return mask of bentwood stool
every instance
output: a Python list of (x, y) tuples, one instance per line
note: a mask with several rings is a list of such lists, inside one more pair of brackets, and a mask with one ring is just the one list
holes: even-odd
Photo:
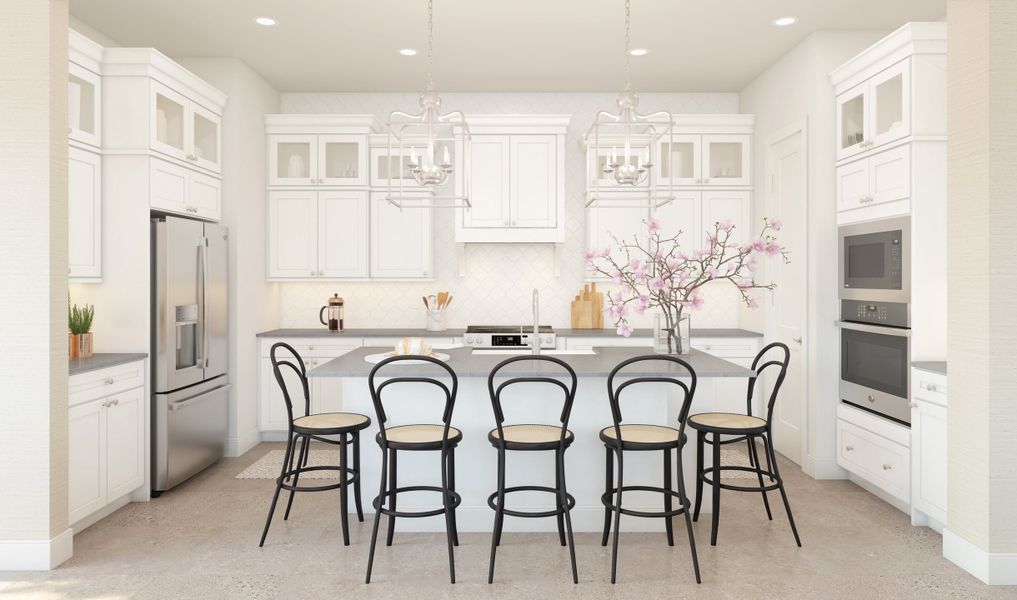
[[(801, 548), (801, 543), (777, 463), (773, 447), (771, 426), (774, 406), (786, 374), (791, 354), (785, 344), (777, 342), (766, 346), (756, 355), (751, 367), (754, 373), (749, 379), (747, 391), (747, 403), (751, 402), (756, 383), (767, 368), (774, 367), (778, 371), (768, 400), (765, 419), (750, 414), (724, 413), (716, 412), (696, 414), (689, 417), (689, 426), (698, 432), (697, 478), (695, 507), (693, 520), (698, 520), (704, 482), (712, 485), (713, 493), (711, 544), (715, 547), (718, 533), (721, 489), (743, 492), (761, 492), (768, 519), (773, 520), (767, 496), (768, 491), (779, 490), (796, 543)], [(742, 437), (748, 441), (750, 466), (721, 465), (720, 455), (721, 445), (741, 441)], [(742, 486), (720, 482), (723, 471), (743, 471), (757, 474), (758, 486)], [(704, 453), (707, 442), (712, 444), (713, 467), (704, 469)], [(763, 470), (757, 451), (756, 438), (763, 442), (766, 466)], [(727, 440), (721, 440), (720, 435), (732, 435), (737, 437)], [(779, 356), (772, 359), (765, 358), (773, 351)], [(764, 484), (764, 476), (774, 483)], [(707, 440), (707, 435), (712, 435), (712, 440)]]
[[(295, 492), (313, 492), (340, 489), (340, 519), (344, 545), (349, 545), (348, 500), (348, 487), (352, 482), (358, 520), (364, 522), (360, 489), (360, 453), (359, 432), (371, 424), (370, 418), (362, 414), (339, 412), (311, 414), (308, 381), (304, 362), (293, 347), (283, 342), (273, 344), (270, 353), (275, 378), (282, 391), (288, 418), (288, 434), (285, 455), (259, 546), (263, 546), (269, 529), (281, 490), (290, 491), (283, 519), (287, 521), (292, 507)], [(307, 466), (311, 440), (339, 445), (339, 466)], [(283, 374), (283, 367), (293, 370), (300, 382), (304, 399), (303, 416), (294, 417), (293, 404)], [(337, 471), (340, 482), (317, 486), (299, 486), (300, 474), (316, 471)], [(351, 443), (353, 447), (353, 467), (347, 465), (347, 448)], [(281, 358), (277, 356), (280, 350), (289, 353), (289, 357)], [(300, 443), (299, 452), (294, 453), (298, 439)], [(323, 436), (339, 436), (337, 440)]]
[[(454, 450), (462, 439), (462, 432), (450, 425), (458, 387), (458, 379), (453, 370), (442, 361), (428, 356), (404, 355), (391, 357), (380, 362), (369, 373), (368, 382), (379, 426), (376, 440), (382, 451), (381, 481), (379, 494), (374, 500), (375, 517), (370, 547), (365, 583), (370, 583), (381, 514), (389, 516), (386, 546), (392, 545), (396, 518), (418, 518), (441, 515), (445, 516), (451, 583), (455, 583), (455, 571), (453, 547), (459, 545), (455, 519), (455, 510), (461, 502), (461, 497), (455, 491)], [(386, 427), (388, 416), (383, 405), (382, 391), (396, 384), (423, 384), (436, 386), (445, 400), (440, 424), (415, 424)], [(440, 451), (441, 486), (413, 486), (397, 487), (397, 455), (398, 451), (417, 452)], [(451, 382), (450, 387), (439, 379), (420, 375), (390, 377), (379, 383), (377, 378), (385, 378), (378, 373), (387, 366), (408, 361), (414, 363), (431, 363), (439, 367), (440, 377), (447, 375)], [(398, 493), (424, 491), (440, 493), (443, 507), (437, 509), (413, 512), (398, 511), (396, 507)], [(387, 498), (388, 507), (383, 506)]]
[[(550, 356), (530, 355), (510, 358), (498, 364), (488, 376), (488, 386), (497, 427), (489, 432), (488, 439), (498, 452), (497, 491), (489, 496), (488, 504), (496, 512), (492, 540), (488, 582), (493, 583), (496, 551), (500, 543), (505, 515), (528, 518), (556, 517), (560, 544), (565, 547), (567, 538), (574, 584), (578, 581), (573, 534), (570, 511), (575, 505), (575, 498), (567, 492), (564, 467), (564, 452), (574, 442), (574, 434), (567, 429), (578, 381), (575, 371), (562, 360)], [(560, 425), (532, 424), (505, 424), (502, 395), (506, 388), (519, 383), (540, 383), (560, 388), (563, 395), (563, 407), (559, 417)], [(530, 485), (506, 487), (506, 451), (553, 451), (555, 455), (555, 487)], [(555, 495), (555, 508), (547, 511), (524, 511), (508, 509), (505, 505), (506, 494), (522, 491), (548, 492)], [(495, 386), (495, 380), (503, 369), (523, 361), (530, 363), (547, 363), (551, 365), (547, 375), (513, 377), (507, 373), (509, 379)], [(556, 377), (568, 376), (569, 385), (550, 375), (558, 366), (563, 370)]]
[[(600, 437), (606, 447), (606, 464), (605, 491), (601, 499), (605, 509), (602, 545), (606, 547), (611, 525), (611, 515), (614, 514), (614, 532), (611, 569), (611, 583), (616, 581), (620, 518), (622, 514), (639, 517), (664, 519), (668, 545), (674, 546), (672, 518), (682, 513), (685, 519), (696, 583), (701, 583), (700, 573), (690, 513), (691, 504), (685, 492), (682, 451), (688, 439), (684, 431), (696, 389), (697, 377), (695, 371), (686, 361), (676, 357), (664, 355), (646, 355), (630, 358), (617, 365), (609, 375), (607, 384), (613, 424), (601, 430)], [(621, 392), (647, 383), (675, 385), (681, 392), (681, 400), (676, 427), (647, 424), (624, 423), (621, 407)], [(624, 452), (657, 452), (663, 452), (663, 487), (624, 484)], [(656, 492), (663, 495), (664, 510), (651, 512), (626, 509), (622, 503), (623, 492)], [(647, 376), (627, 378), (622, 371), (633, 364), (650, 362), (665, 366), (670, 374), (665, 376)], [(672, 451), (677, 454), (677, 491), (672, 487)], [(616, 454), (618, 463), (617, 485), (614, 485), (613, 461)], [(641, 398), (636, 389), (630, 397), (634, 399)], [(681, 382), (680, 377), (688, 378), (689, 383)], [(627, 379), (616, 385), (618, 377)], [(677, 508), (673, 507), (674, 499), (679, 503)]]

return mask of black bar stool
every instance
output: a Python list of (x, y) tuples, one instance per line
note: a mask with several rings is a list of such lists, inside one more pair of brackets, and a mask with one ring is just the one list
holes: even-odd
[[(771, 424), (775, 403), (786, 374), (790, 358), (789, 348), (783, 343), (775, 342), (764, 347), (756, 356), (751, 367), (754, 373), (749, 379), (747, 393), (748, 402), (750, 406), (756, 383), (767, 368), (775, 367), (779, 370), (767, 403), (766, 419), (746, 414), (710, 412), (689, 416), (689, 425), (698, 432), (698, 441), (696, 499), (693, 520), (697, 521), (700, 513), (703, 486), (704, 482), (713, 486), (711, 545), (715, 546), (718, 533), (721, 489), (736, 491), (761, 493), (768, 519), (773, 520), (767, 496), (768, 491), (779, 490), (796, 543), (801, 548), (801, 543), (773, 449)], [(720, 451), (722, 445), (741, 441), (746, 438), (748, 445), (750, 466), (721, 466)], [(742, 471), (756, 473), (759, 486), (753, 487), (721, 483), (721, 474), (725, 471)], [(712, 444), (713, 467), (704, 469), (704, 453), (707, 442)], [(762, 468), (757, 451), (756, 437), (763, 441), (767, 469)], [(777, 350), (782, 356), (771, 361), (764, 357), (773, 350)], [(722, 441), (720, 435), (732, 435), (737, 437)], [(768, 485), (763, 482), (764, 475), (773, 483)], [(707, 434), (712, 434), (712, 440), (707, 439)]]
[[(451, 583), (455, 583), (455, 572), (453, 546), (459, 544), (455, 521), (455, 510), (461, 502), (461, 496), (455, 492), (454, 449), (462, 439), (462, 432), (450, 426), (459, 381), (453, 370), (441, 360), (427, 356), (405, 355), (391, 357), (380, 362), (369, 373), (368, 382), (380, 429), (376, 439), (382, 451), (381, 481), (379, 494), (374, 500), (375, 517), (370, 547), (365, 583), (370, 583), (381, 514), (389, 516), (386, 546), (392, 545), (396, 517), (418, 518), (445, 515)], [(382, 391), (389, 386), (404, 383), (424, 383), (438, 387), (445, 396), (442, 424), (416, 424), (386, 427), (388, 418), (382, 403)], [(441, 451), (441, 486), (397, 486), (397, 451)], [(382, 368), (404, 361), (426, 362), (436, 365), (451, 378), (451, 388), (439, 379), (422, 376), (391, 377), (376, 385), (377, 374)], [(441, 493), (443, 508), (414, 512), (396, 511), (397, 494), (412, 491), (429, 491)], [(383, 506), (387, 498), (388, 508)]]
[[(488, 504), (496, 513), (492, 540), (488, 583), (493, 583), (497, 547), (500, 543), (505, 515), (527, 518), (557, 517), (560, 545), (565, 546), (567, 537), (574, 583), (578, 583), (574, 543), (570, 512), (575, 505), (575, 498), (567, 492), (564, 467), (564, 453), (574, 440), (574, 435), (567, 427), (577, 387), (577, 377), (573, 369), (565, 362), (555, 357), (536, 355), (512, 357), (498, 364), (488, 376), (488, 385), (497, 427), (489, 432), (488, 439), (498, 452), (497, 491), (489, 496)], [(501, 396), (506, 387), (520, 383), (544, 383), (559, 387), (564, 394), (563, 408), (560, 415), (560, 425), (532, 424), (505, 425)], [(506, 451), (555, 451), (555, 487), (529, 485), (505, 487)], [(562, 367), (572, 382), (568, 385), (550, 375), (512, 377), (496, 387), (494, 382), (500, 371), (511, 365), (523, 361), (548, 363)], [(556, 508), (546, 511), (523, 511), (507, 509), (504, 504), (506, 494), (520, 491), (535, 491), (553, 493), (556, 498)]]
[[(290, 492), (283, 520), (289, 517), (295, 492), (313, 492), (340, 489), (340, 518), (344, 545), (349, 546), (348, 501), (348, 484), (354, 484), (354, 498), (359, 522), (364, 522), (360, 489), (360, 453), (359, 432), (371, 424), (370, 418), (362, 414), (339, 412), (310, 414), (309, 388), (304, 362), (293, 347), (283, 342), (273, 344), (270, 353), (274, 376), (282, 392), (288, 416), (288, 440), (280, 475), (276, 481), (276, 487), (259, 545), (264, 545), (281, 490), (285, 489)], [(338, 445), (340, 453), (338, 466), (307, 466), (311, 440)], [(289, 367), (297, 376), (301, 384), (304, 401), (304, 415), (294, 419), (293, 405), (283, 374), (282, 367)], [(300, 474), (315, 471), (338, 471), (339, 483), (317, 486), (299, 486)], [(353, 447), (353, 467), (347, 466), (347, 447), (351, 442)], [(292, 355), (286, 358), (276, 357), (280, 349)], [(298, 439), (301, 445), (298, 453), (294, 453)], [(339, 436), (338, 441), (323, 436)]]
[[(612, 554), (611, 582), (615, 584), (620, 530), (620, 518), (622, 514), (639, 517), (664, 519), (668, 545), (674, 546), (672, 517), (682, 514), (685, 518), (696, 582), (701, 583), (700, 573), (692, 525), (689, 514), (691, 503), (685, 493), (682, 452), (688, 438), (684, 432), (691, 404), (696, 390), (697, 376), (692, 367), (682, 359), (666, 355), (644, 355), (625, 360), (612, 370), (608, 378), (608, 391), (614, 425), (601, 429), (600, 438), (605, 443), (606, 455), (605, 493), (601, 496), (605, 511), (602, 545), (606, 547), (611, 525), (611, 514), (614, 513), (614, 534)], [(683, 393), (676, 428), (647, 424), (624, 424), (620, 406), (621, 392), (632, 386), (646, 383), (668, 383), (676, 385)], [(663, 451), (663, 487), (639, 485), (625, 486), (623, 480), (623, 457), (625, 451), (642, 452)], [(663, 495), (665, 510), (658, 512), (636, 511), (622, 506), (622, 493), (631, 491), (657, 492)], [(615, 377), (626, 377), (621, 371), (630, 365), (652, 361), (663, 362), (674, 375), (633, 377), (615, 386)], [(677, 453), (677, 492), (672, 487), (672, 450)], [(613, 486), (613, 458), (616, 453), (618, 461), (618, 485)], [(678, 377), (687, 377), (691, 382), (687, 384)], [(678, 500), (679, 508), (673, 508), (674, 499)]]

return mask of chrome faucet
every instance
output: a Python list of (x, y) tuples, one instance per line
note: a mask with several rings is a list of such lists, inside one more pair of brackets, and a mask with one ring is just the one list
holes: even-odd
[(531, 343), (532, 345), (532, 355), (540, 355), (539, 315), (539, 296), (538, 289), (534, 288), (533, 293), (533, 307), (533, 331)]

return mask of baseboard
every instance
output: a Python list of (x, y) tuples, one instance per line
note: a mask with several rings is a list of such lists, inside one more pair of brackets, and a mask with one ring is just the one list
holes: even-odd
[(50, 540), (0, 540), (0, 571), (45, 571), (52, 570), (72, 556), (73, 552), (73, 531), (69, 528)]
[(262, 441), (262, 436), (260, 432), (256, 427), (241, 434), (237, 437), (229, 437), (227, 440), (227, 445), (225, 453), (226, 457), (237, 457), (241, 456), (257, 445)]
[(1017, 585), (1017, 553), (990, 553), (961, 537), (953, 533), (948, 529), (943, 530), (943, 556), (988, 585)]
[(816, 458), (815, 456), (807, 454), (803, 466), (803, 471), (812, 478), (818, 480), (840, 480), (849, 478), (849, 473), (837, 464), (835, 458)]
[(849, 480), (871, 494), (882, 500), (888, 504), (910, 516), (911, 514), (910, 503), (893, 496), (884, 490), (874, 485), (862, 478), (854, 474), (849, 474)]
[(288, 431), (261, 431), (259, 435), (262, 442), (286, 442), (288, 438)]

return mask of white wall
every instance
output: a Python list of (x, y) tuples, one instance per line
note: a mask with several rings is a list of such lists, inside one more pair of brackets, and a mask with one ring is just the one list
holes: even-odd
[(67, 403), (68, 399), (67, 276), (67, 3), (63, 0), (6, 0), (0, 4), (0, 168), (0, 195), (5, 216), (0, 222), (0, 274), (4, 280), (0, 293), (0, 338), (3, 342), (0, 358), (0, 482), (0, 570), (51, 569), (71, 556), (72, 544), (67, 511)]
[[(548, 245), (472, 245), (467, 247), (467, 275), (460, 278), (454, 241), (452, 210), (434, 212), (435, 282), (425, 283), (282, 283), (280, 325), (287, 327), (319, 327), (318, 308), (336, 291), (346, 299), (346, 322), (348, 327), (424, 327), (425, 319), (420, 296), (447, 289), (456, 297), (449, 316), (450, 327), (462, 327), (468, 324), (519, 324), (531, 321), (530, 294), (534, 287), (541, 291), (541, 320), (553, 326), (566, 327), (570, 324), (570, 301), (583, 286), (584, 266), (580, 253), (585, 247), (585, 212), (583, 207), (585, 156), (580, 142), (597, 110), (615, 109), (615, 93), (443, 93), (444, 108), (474, 113), (550, 113), (574, 115), (566, 136), (566, 239), (561, 256), (561, 276), (554, 276), (553, 248)], [(415, 111), (418, 95), (410, 93), (283, 93), (282, 113), (372, 113), (383, 123), (388, 112), (397, 109)], [(739, 113), (738, 96), (731, 93), (641, 93), (641, 111), (667, 109), (675, 113)], [(692, 316), (692, 327), (738, 327), (739, 296), (729, 287), (708, 290), (706, 307)], [(637, 325), (650, 326), (649, 317)]]
[[(881, 31), (821, 31), (812, 34), (742, 90), (739, 97), (742, 111), (756, 115), (754, 154), (754, 179), (757, 183), (754, 215), (770, 215), (764, 191), (767, 144), (776, 131), (803, 118), (808, 121), (808, 256), (793, 256), (792, 260), (807, 260), (808, 289), (801, 292), (808, 295), (804, 303), (809, 312), (804, 318), (808, 373), (806, 413), (808, 435), (804, 471), (819, 478), (844, 476), (836, 463), (836, 414), (839, 374), (838, 332), (834, 324), (838, 317), (837, 280), (837, 240), (835, 189), (835, 99), (829, 77), (829, 72), (886, 34)], [(742, 324), (750, 329), (763, 330), (769, 325), (767, 313), (741, 310)]]
[(232, 58), (181, 58), (178, 62), (229, 96), (224, 114), (222, 147), (223, 203), (222, 224), (230, 229), (230, 375), (233, 386), (230, 397), (230, 416), (228, 450), (229, 455), (240, 455), (260, 441), (258, 430), (257, 375), (257, 350), (255, 334), (278, 326), (279, 302), (278, 286), (265, 281), (266, 198), (264, 189), (266, 156), (264, 114), (278, 112), (280, 97), (277, 91), (242, 61)]

